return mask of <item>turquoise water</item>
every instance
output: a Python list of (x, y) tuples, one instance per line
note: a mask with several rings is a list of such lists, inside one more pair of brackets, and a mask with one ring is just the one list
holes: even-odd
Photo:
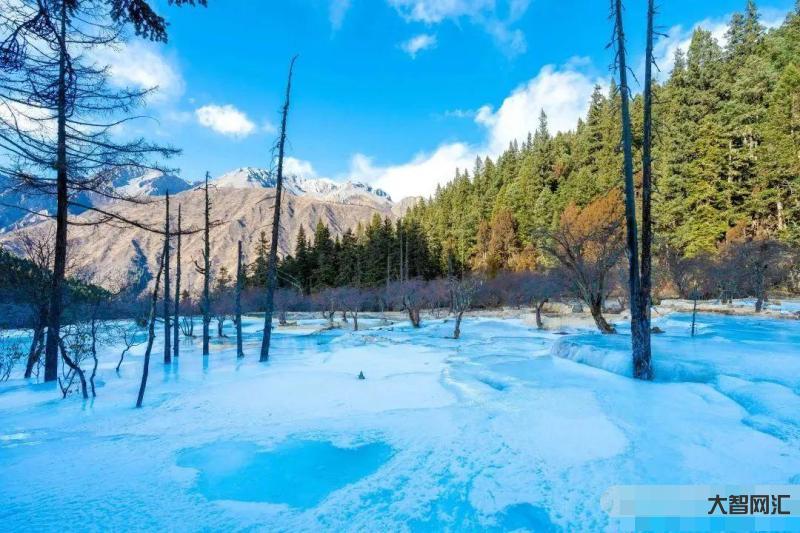
[(295, 508), (306, 509), (316, 506), (329, 494), (372, 474), (392, 456), (394, 450), (385, 443), (372, 443), (350, 448), (342, 448), (325, 441), (300, 440), (288, 442), (272, 450), (265, 450), (250, 442), (217, 442), (202, 447), (183, 450), (179, 454), (178, 465), (199, 470), (195, 489), (210, 500), (229, 500), (286, 504)]

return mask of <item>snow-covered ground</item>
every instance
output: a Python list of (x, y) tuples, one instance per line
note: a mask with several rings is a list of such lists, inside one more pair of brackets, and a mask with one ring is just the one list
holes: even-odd
[(800, 482), (800, 321), (699, 314), (698, 336), (689, 338), (690, 315), (672, 314), (657, 321), (666, 333), (654, 339), (656, 383), (641, 383), (628, 378), (628, 335), (604, 336), (586, 331), (540, 332), (513, 318), (467, 318), (460, 341), (449, 339), (453, 322), (427, 320), (419, 331), (404, 323), (378, 329), (378, 320), (359, 320), (368, 330), (313, 332), (321, 321), (304, 321), (290, 331), (276, 331), (271, 362), (258, 364), (259, 319), (246, 321), (246, 359), (236, 361), (233, 339), (214, 340), (209, 358), (198, 356), (199, 342), (183, 342), (180, 360), (167, 368), (160, 362), (158, 341), (143, 409), (133, 409), (142, 362), (141, 349), (127, 358), (119, 376), (114, 372), (119, 349), (103, 351), (97, 400), (85, 403), (78, 398), (58, 399), (56, 388), (12, 379), (0, 387), (0, 524), (6, 531), (173, 530), (362, 531), (515, 530), (614, 530), (616, 525), (601, 509), (600, 498), (614, 484), (771, 484)]

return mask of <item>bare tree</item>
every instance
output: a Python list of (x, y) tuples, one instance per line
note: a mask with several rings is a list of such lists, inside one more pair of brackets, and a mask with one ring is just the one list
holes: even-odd
[(50, 299), (48, 290), (52, 283), (51, 276), (54, 253), (54, 231), (49, 227), (28, 228), (18, 236), (12, 243), (17, 252), (35, 266), (36, 271), (30, 271), (25, 283), (16, 283), (14, 289), (20, 301), (24, 302), (29, 307), (32, 320), (33, 334), (24, 375), (26, 379), (31, 377), (34, 369), (39, 363), (42, 352), (44, 348), (45, 330)]
[(242, 342), (242, 293), (244, 281), (244, 271), (243, 260), (242, 241), (239, 239), (237, 253), (237, 269), (235, 291), (235, 306), (234, 321), (236, 328), (237, 357), (244, 357)]
[(564, 282), (563, 273), (554, 268), (544, 271), (527, 273), (521, 288), (521, 291), (529, 301), (531, 306), (535, 311), (535, 316), (536, 324), (538, 329), (543, 329), (544, 325), (542, 318), (542, 311), (545, 305), (553, 298), (559, 295), (564, 290)]
[(457, 278), (453, 276), (449, 279), (450, 290), (452, 297), (452, 306), (455, 317), (455, 322), (453, 338), (459, 340), (461, 331), (460, 327), (464, 313), (471, 309), (475, 295), (483, 281), (476, 277), (469, 277)]
[(175, 281), (173, 331), (173, 357), (177, 359), (179, 356), (179, 333), (181, 282), (181, 244), (182, 218), (181, 205), (178, 205), (178, 212), (176, 238), (176, 266)]
[(394, 295), (402, 309), (406, 311), (413, 328), (419, 328), (421, 324), (421, 311), (425, 306), (427, 302), (427, 283), (418, 279), (411, 279), (405, 282), (394, 282), (389, 284), (388, 293)]
[[(152, 292), (148, 323), (148, 333), (147, 344), (144, 357), (142, 375), (136, 405), (137, 408), (141, 408), (148, 379), (150, 358), (155, 337), (155, 330), (156, 310), (159, 291), (159, 286), (164, 266), (164, 251), (159, 259), (159, 268), (156, 276), (154, 288)], [(164, 247), (168, 246), (165, 241)]]
[(342, 308), (343, 312), (348, 312), (353, 320), (353, 330), (357, 332), (359, 328), (358, 319), (359, 314), (370, 301), (374, 301), (374, 295), (369, 291), (360, 287), (351, 286), (340, 289), (338, 299)]
[(125, 355), (133, 348), (140, 345), (145, 341), (140, 334), (143, 332), (143, 325), (147, 325), (147, 320), (146, 316), (143, 323), (140, 319), (136, 318), (130, 321), (126, 321), (124, 327), (119, 328), (119, 332), (117, 336), (123, 343), (125, 347), (122, 351), (118, 362), (115, 369), (116, 373), (119, 374), (122, 363), (123, 364)]
[(269, 358), (269, 353), (274, 305), (274, 295), (277, 284), (277, 253), (280, 225), (280, 216), (283, 181), (283, 170), (285, 150), (287, 120), (290, 103), (291, 87), (293, 70), (297, 55), (290, 60), (284, 103), (282, 113), (280, 136), (278, 143), (278, 157), (275, 194), (273, 211), (272, 232), (268, 264), (265, 303), (265, 311), (264, 328), (259, 361), (265, 363)]
[(755, 297), (755, 312), (761, 312), (769, 290), (786, 279), (790, 269), (791, 257), (788, 247), (784, 244), (769, 238), (744, 238), (728, 243), (723, 247), (720, 262), (728, 273), (725, 278), (733, 281), (741, 295)]
[(290, 311), (294, 311), (298, 310), (303, 300), (302, 293), (295, 289), (283, 288), (276, 290), (274, 303), (278, 318), (279, 325), (283, 326), (287, 325), (287, 313)]
[(13, 369), (16, 365), (24, 356), (25, 348), (19, 337), (13, 334), (8, 334), (0, 329), (0, 382), (6, 381), (10, 376)]
[(184, 313), (180, 321), (180, 329), (185, 337), (194, 338), (194, 317), (197, 313), (198, 309), (197, 303), (192, 298), (188, 291), (184, 290), (181, 294), (182, 305), (182, 309)]
[[(133, 119), (130, 110), (141, 103), (149, 91), (118, 90), (108, 81), (109, 69), (96, 64), (86, 52), (119, 43), (124, 37), (123, 27), (132, 25), (137, 35), (156, 41), (166, 41), (166, 21), (155, 13), (145, 0), (130, 1), (39, 0), (4, 4), (0, 27), (0, 65), (3, 75), (0, 87), (0, 105), (3, 109), (0, 121), (0, 149), (5, 154), (0, 160), (0, 173), (9, 178), (17, 190), (56, 198), (56, 226), (45, 354), (45, 381), (54, 381), (58, 376), (59, 331), (62, 319), (67, 257), (68, 207), (91, 209), (102, 215), (95, 223), (124, 218), (111, 212), (82, 202), (80, 196), (90, 194), (112, 199), (136, 201), (112, 189), (114, 172), (122, 167), (157, 168), (150, 158), (172, 156), (175, 150), (150, 144), (140, 139), (121, 144), (112, 134), (115, 127)], [(192, 4), (195, 0), (171, 0), (176, 5)]]
[(335, 312), (340, 309), (340, 299), (341, 291), (336, 288), (326, 288), (313, 296), (315, 306), (328, 321), (330, 326), (333, 327), (334, 323)]
[(202, 322), (202, 352), (204, 356), (209, 355), (209, 331), (211, 319), (211, 306), (210, 283), (211, 270), (210, 255), (210, 213), (211, 205), (209, 195), (209, 173), (206, 172), (203, 188), (204, 194), (204, 218), (203, 241), (203, 249), (201, 253), (203, 260), (202, 266), (195, 260), (195, 268), (203, 277), (203, 289), (201, 302)]
[(629, 266), (629, 286), (634, 377), (641, 379), (652, 379), (652, 373), (649, 356), (644, 350), (646, 339), (650, 333), (642, 306), (637, 223), (635, 208), (635, 191), (633, 161), (633, 140), (629, 105), (630, 93), (628, 81), (628, 68), (626, 60), (625, 38), (622, 13), (622, 0), (613, 0), (612, 7), (614, 21), (616, 57), (616, 65), (619, 76), (619, 87), (621, 107), (623, 170), (625, 186), (625, 225), (627, 241), (627, 254)]
[(167, 190), (165, 201), (165, 224), (164, 228), (165, 242), (163, 264), (164, 262), (164, 278), (163, 309), (164, 331), (164, 364), (170, 364), (172, 355), (171, 340), (172, 336), (171, 325), (171, 314), (170, 305), (172, 297), (170, 290), (170, 276), (169, 272), (170, 264), (170, 200), (169, 193)]
[(653, 47), (654, 43), (654, 25), (655, 9), (654, 0), (648, 0), (647, 23), (643, 102), (642, 176), (642, 192), (641, 267), (639, 305), (640, 319), (640, 352), (634, 344), (634, 376), (644, 379), (652, 379), (651, 350), (651, 328), (650, 311), (652, 299), (652, 242), (653, 238), (652, 223), (652, 186), (653, 176), (652, 153), (653, 121), (652, 115), (653, 99), (653, 89), (652, 70), (654, 63)]

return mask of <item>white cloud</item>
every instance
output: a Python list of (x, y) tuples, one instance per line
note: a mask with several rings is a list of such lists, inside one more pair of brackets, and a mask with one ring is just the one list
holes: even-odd
[(317, 173), (310, 162), (293, 157), (288, 156), (284, 158), (283, 175), (294, 175), (305, 178), (314, 178), (318, 177)]
[(365, 155), (357, 154), (351, 159), (350, 176), (356, 179), (367, 181), (385, 190), (396, 200), (408, 196), (433, 194), (437, 185), (448, 183), (453, 177), (456, 169), (472, 169), (476, 157), (490, 156), (495, 157), (508, 147), (508, 143), (514, 139), (524, 140), (528, 133), (536, 128), (541, 110), (547, 113), (551, 132), (566, 131), (574, 128), (579, 118), (585, 114), (595, 83), (607, 85), (607, 81), (587, 74), (580, 68), (586, 66), (585, 61), (575, 60), (560, 68), (551, 65), (543, 67), (536, 77), (512, 91), (496, 109), (487, 105), (472, 113), (460, 110), (456, 114), (459, 118), (472, 117), (476, 123), (484, 128), (484, 140), (476, 145), (460, 142), (442, 144), (435, 151), (418, 153), (408, 162), (396, 165), (379, 165)]
[(449, 18), (458, 18), (466, 16), (475, 17), (488, 10), (495, 10), (495, 0), (389, 0), (390, 5), (394, 6), (405, 20), (411, 21), (422, 22), (430, 24), (437, 23)]
[[(665, 36), (658, 40), (654, 46), (653, 55), (660, 72), (658, 77), (663, 78), (673, 69), (676, 51), (680, 49), (686, 52), (692, 40), (692, 36), (697, 29), (702, 29), (711, 32), (712, 36), (722, 47), (725, 43), (727, 27), (729, 16), (724, 19), (704, 19), (687, 29), (680, 25), (673, 26), (666, 32)], [(644, 59), (639, 70), (644, 71)]]
[(155, 45), (138, 41), (134, 41), (113, 48), (108, 47), (92, 50), (92, 57), (99, 65), (108, 66), (112, 83), (121, 87), (133, 87), (143, 90), (157, 88), (149, 97), (150, 101), (156, 103), (175, 100), (184, 94), (185, 83), (176, 65), (162, 54)]
[(332, 28), (335, 32), (340, 29), (343, 23), (347, 13), (351, 6), (351, 0), (331, 0), (329, 6), (329, 20)]
[(417, 54), (421, 51), (435, 47), (437, 43), (437, 39), (435, 35), (423, 33), (415, 36), (400, 44), (401, 49), (407, 53), (410, 57), (415, 58)]
[(527, 45), (524, 34), (521, 30), (510, 27), (525, 14), (529, 6), (530, 0), (388, 0), (388, 2), (406, 22), (420, 22), (430, 25), (439, 24), (447, 20), (457, 21), (463, 18), (484, 29), (505, 53), (512, 56), (525, 52)]
[(453, 177), (457, 168), (471, 168), (475, 160), (476, 153), (474, 148), (464, 143), (443, 144), (432, 153), (419, 153), (409, 162), (400, 165), (378, 166), (368, 157), (362, 154), (357, 154), (352, 157), (349, 175), (354, 179), (365, 181), (388, 192), (396, 200), (411, 196), (433, 194), (437, 185), (449, 182)]
[(605, 80), (592, 78), (574, 67), (575, 61), (560, 69), (550, 64), (542, 68), (537, 76), (514, 90), (502, 103), (496, 111), (489, 106), (484, 106), (478, 110), (475, 121), (487, 128), (486, 152), (495, 157), (508, 147), (509, 142), (515, 139), (524, 139), (528, 133), (536, 128), (540, 112), (545, 110), (551, 132), (573, 130), (578, 120), (586, 111), (591, 94), (596, 84), (606, 84)]
[(201, 107), (195, 111), (195, 115), (199, 124), (223, 135), (234, 137), (245, 137), (255, 132), (256, 126), (247, 116), (246, 114), (229, 104), (220, 106), (211, 104)]
[[(659, 39), (654, 47), (654, 57), (661, 73), (656, 75), (663, 80), (671, 71), (674, 66), (674, 57), (678, 49), (687, 52), (692, 40), (692, 36), (697, 29), (702, 29), (710, 32), (712, 36), (720, 46), (725, 46), (727, 42), (727, 29), (732, 15), (727, 15), (721, 18), (709, 18), (702, 20), (687, 28), (681, 25), (672, 26), (666, 31), (665, 36)], [(768, 29), (775, 28), (781, 25), (789, 12), (785, 10), (768, 9), (762, 11), (761, 23)], [(642, 58), (639, 70), (644, 71), (644, 59)]]
[(57, 125), (54, 114), (40, 108), (21, 103), (0, 98), (0, 129), (18, 130), (26, 135), (43, 140), (51, 141), (55, 138)]
[(268, 120), (264, 120), (261, 126), (261, 131), (262, 131), (267, 134), (273, 134), (277, 133), (277, 128), (272, 122)]

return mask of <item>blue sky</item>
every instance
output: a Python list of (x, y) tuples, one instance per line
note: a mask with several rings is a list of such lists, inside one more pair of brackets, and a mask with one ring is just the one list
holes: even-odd
[[(369, 181), (388, 190), (395, 197), (428, 193), (452, 177), (456, 166), (471, 167), (476, 154), (495, 155), (514, 137), (522, 137), (535, 126), (540, 108), (550, 115), (552, 129), (569, 129), (584, 111), (592, 85), (609, 80), (610, 51), (605, 48), (611, 32), (607, 0), (288, 0), (282, 3), (259, 0), (210, 0), (207, 8), (173, 8), (160, 0), (160, 11), (171, 23), (169, 44), (154, 45), (133, 40), (124, 51), (108, 58), (119, 84), (158, 85), (161, 91), (150, 100), (148, 113), (158, 121), (139, 123), (139, 128), (151, 138), (183, 149), (183, 155), (171, 163), (189, 180), (199, 179), (207, 169), (213, 176), (240, 166), (269, 166), (289, 58), (298, 53), (289, 126), (289, 167), (302, 175)], [(658, 21), (668, 35), (656, 46), (666, 70), (674, 48), (686, 42), (694, 26), (703, 25), (722, 37), (728, 15), (744, 6), (744, 0), (663, 0)], [(632, 65), (641, 65), (645, 9), (645, 0), (627, 0), (626, 20)], [(761, 0), (763, 19), (769, 26), (780, 22), (795, 0)]]

